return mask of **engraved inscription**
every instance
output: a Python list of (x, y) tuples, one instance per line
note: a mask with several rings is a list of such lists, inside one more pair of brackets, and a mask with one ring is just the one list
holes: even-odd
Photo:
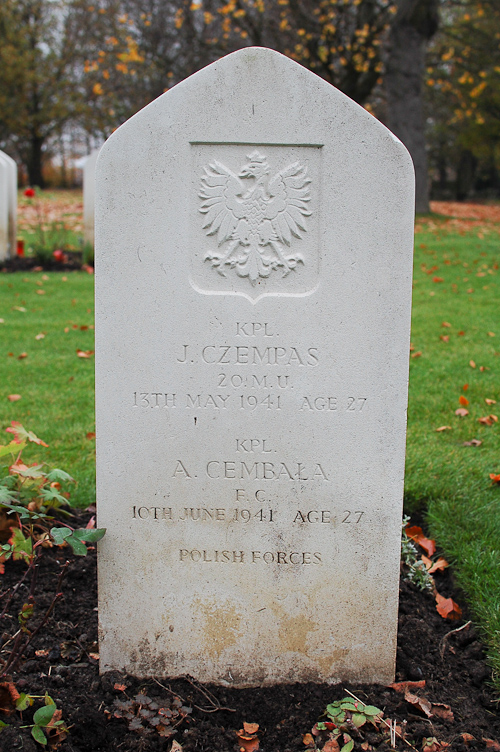
[(203, 228), (208, 236), (215, 236), (219, 250), (206, 252), (204, 260), (211, 262), (212, 267), (224, 278), (229, 269), (234, 269), (238, 277), (246, 277), (253, 287), (260, 278), (268, 278), (273, 270), (281, 269), (283, 278), (296, 269), (299, 263), (304, 264), (302, 254), (290, 252), (289, 247), (302, 238), (302, 233), (307, 231), (306, 218), (311, 215), (308, 205), (310, 201), (310, 179), (307, 174), (307, 168), (297, 161), (280, 170), (271, 178), (271, 169), (264, 155), (255, 150), (247, 156), (248, 161), (242, 165), (238, 175), (216, 159), (205, 167), (199, 193), (202, 203), (199, 210), (204, 215)]
[(180, 562), (207, 563), (259, 563), (285, 565), (313, 565), (322, 563), (322, 556), (320, 552), (270, 551), (255, 551), (201, 550), (196, 549), (190, 550), (186, 548), (179, 550)]

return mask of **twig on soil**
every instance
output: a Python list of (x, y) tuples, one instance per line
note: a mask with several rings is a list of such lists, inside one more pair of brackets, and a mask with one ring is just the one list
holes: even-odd
[[(202, 712), (207, 713), (211, 713), (221, 711), (236, 712), (236, 710), (231, 708), (225, 707), (218, 705), (211, 700), (201, 689), (191, 682), (188, 682), (194, 687), (204, 694), (207, 699), (215, 706), (211, 709), (203, 708), (193, 703), (192, 704), (196, 709)], [(183, 698), (176, 692), (167, 687), (162, 684), (155, 678), (153, 678), (153, 681), (166, 691), (175, 696), (179, 698), (184, 704), (188, 702)], [(187, 677), (182, 677), (188, 680)]]
[(440, 656), (443, 661), (444, 655), (446, 648), (446, 642), (448, 638), (452, 635), (457, 633), (469, 627), (472, 623), (470, 620), (460, 627), (450, 631), (444, 636), (440, 642), (439, 648)]
[[(398, 737), (401, 738), (404, 743), (416, 752), (419, 751), (410, 743), (396, 730), (395, 732)], [(356, 701), (361, 702), (364, 706), (364, 703), (355, 695), (347, 689), (344, 690), (356, 700)], [(384, 724), (389, 730), (391, 733), (391, 723), (382, 718), (381, 720)]]

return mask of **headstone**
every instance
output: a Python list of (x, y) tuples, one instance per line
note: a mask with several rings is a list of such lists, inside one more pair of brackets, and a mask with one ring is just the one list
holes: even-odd
[(102, 148), (97, 167), (96, 224), (96, 355), (98, 524), (108, 529), (99, 549), (100, 670), (123, 669), (138, 676), (183, 676), (237, 687), (299, 681), (390, 682), (394, 677), (405, 443), (413, 233), (413, 170), (407, 150), (385, 127), (335, 88), (290, 59), (268, 49), (248, 48), (229, 55), (174, 87), (119, 128)]
[(10, 156), (3, 152), (0, 152), (0, 160), (6, 162), (8, 167), (9, 182), (8, 191), (8, 257), (12, 257), (16, 254), (17, 242), (17, 200), (18, 178), (17, 164)]
[(8, 162), (0, 157), (0, 263), (10, 257), (9, 217), (10, 189), (10, 181), (11, 171)]
[(94, 223), (95, 201), (95, 171), (97, 158), (99, 153), (99, 149), (92, 152), (87, 158), (83, 167), (83, 232), (84, 244), (94, 248)]

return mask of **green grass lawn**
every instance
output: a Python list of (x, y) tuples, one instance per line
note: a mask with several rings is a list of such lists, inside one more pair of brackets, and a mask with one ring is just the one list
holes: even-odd
[[(492, 484), (489, 473), (500, 473), (500, 421), (485, 426), (478, 419), (500, 414), (500, 237), (493, 226), (479, 237), (477, 229), (462, 233), (449, 231), (450, 222), (436, 219), (416, 236), (412, 342), (414, 347), (410, 361), (410, 377), (405, 504), (407, 511), (427, 510), (431, 534), (452, 564), (473, 612), (484, 629), (500, 691), (500, 485)], [(59, 273), (8, 273), (0, 276), (0, 398), (0, 428), (5, 428), (16, 419), (49, 443), (49, 448), (30, 447), (30, 458), (43, 459), (71, 473), (79, 481), (71, 502), (86, 507), (95, 497), (94, 440), (86, 435), (94, 431), (93, 357), (79, 358), (75, 350), (93, 350), (93, 303), (93, 277), (85, 272)], [(463, 406), (470, 414), (458, 418), (454, 411)], [(9, 394), (21, 394), (21, 399), (12, 403), (7, 399)], [(474, 438), (482, 443), (478, 446), (463, 446)], [(460, 404), (460, 396), (469, 401), (467, 405)]]
[[(77, 506), (86, 506), (95, 499), (95, 441), (85, 436), (94, 431), (94, 357), (79, 358), (76, 350), (88, 351), (94, 349), (93, 322), (93, 277), (85, 272), (49, 272), (45, 274), (29, 272), (0, 275), (0, 354), (0, 426), (5, 429), (12, 420), (19, 421), (49, 444), (49, 449), (30, 446), (27, 456), (45, 461), (69, 472), (79, 481), (71, 501)], [(10, 402), (8, 395), (21, 395), (21, 400)], [(0, 443), (8, 443), (9, 435), (5, 434)]]

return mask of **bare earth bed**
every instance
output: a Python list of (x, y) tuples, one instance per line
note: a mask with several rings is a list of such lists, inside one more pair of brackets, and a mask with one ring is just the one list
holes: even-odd
[[(185, 752), (229, 752), (252, 749), (235, 734), (245, 723), (259, 724), (260, 751), (269, 752), (297, 752), (308, 749), (304, 739), (329, 703), (351, 692), (365, 703), (382, 708), (386, 720), (398, 720), (397, 730), (404, 733), (405, 739), (396, 737), (396, 750), (423, 749), (423, 739), (435, 738), (426, 752), (500, 749), (500, 718), (480, 637), (472, 625), (448, 634), (466, 624), (466, 619), (451, 622), (438, 615), (432, 594), (421, 592), (407, 582), (401, 582), (397, 670), (396, 681), (426, 682), (424, 686), (410, 687), (411, 693), (434, 704), (430, 718), (417, 706), (406, 701), (403, 692), (381, 686), (300, 684), (239, 690), (199, 685), (192, 679), (137, 680), (117, 672), (99, 677), (97, 657), (96, 553), (92, 549), (87, 557), (72, 558), (63, 586), (64, 597), (57, 605), (53, 616), (28, 650), (27, 659), (12, 678), (19, 691), (41, 696), (47, 691), (56, 702), (71, 733), (56, 747), (63, 752), (151, 752), (170, 750), (173, 737), (159, 735), (169, 729), (168, 710), (173, 709), (174, 738)], [(30, 724), (34, 710), (40, 705), (40, 701), (24, 713), (0, 714), (1, 719), (11, 725), (0, 733), (0, 750), (32, 752), (42, 749), (21, 726)], [(45, 550), (39, 570), (37, 608), (41, 614), (52, 600), (59, 572), (65, 561), (67, 549)], [(365, 724), (356, 738), (354, 750), (391, 750), (388, 729)], [(2, 622), (2, 643), (17, 629), (17, 612), (27, 596), (27, 587), (11, 610), (11, 617)], [(438, 591), (463, 605), (463, 596), (455, 590), (449, 570), (439, 575)], [(8, 561), (2, 581), (3, 591), (15, 585), (24, 565)], [(193, 710), (183, 718), (178, 715), (173, 696), (180, 697), (179, 706)], [(152, 726), (147, 718), (157, 716), (160, 708), (162, 723)]]

